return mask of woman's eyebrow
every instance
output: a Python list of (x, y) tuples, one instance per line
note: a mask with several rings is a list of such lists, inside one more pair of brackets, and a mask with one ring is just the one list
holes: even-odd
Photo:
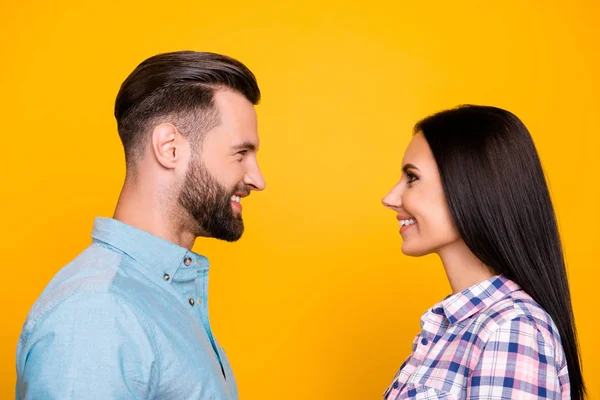
[(408, 163), (403, 166), (403, 171), (406, 172), (410, 169), (419, 170), (417, 167), (412, 164)]

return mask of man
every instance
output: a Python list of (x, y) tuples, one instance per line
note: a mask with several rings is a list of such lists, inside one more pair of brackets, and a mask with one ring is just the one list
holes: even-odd
[(255, 157), (259, 142), (254, 106), (259, 102), (260, 92), (253, 74), (241, 63), (223, 55), (193, 52), (174, 52), (151, 57), (138, 66), (123, 83), (116, 99), (115, 115), (126, 158), (126, 178), (113, 218), (96, 218), (92, 235), (93, 243), (53, 278), (31, 310), (24, 325), (17, 349), (17, 399), (238, 399), (237, 388), (229, 362), (212, 334), (207, 313), (207, 286), (209, 263), (206, 258), (191, 251), (196, 237), (203, 236), (232, 241), (239, 239), (244, 231), (241, 200), (253, 190), (262, 190), (266, 187)]

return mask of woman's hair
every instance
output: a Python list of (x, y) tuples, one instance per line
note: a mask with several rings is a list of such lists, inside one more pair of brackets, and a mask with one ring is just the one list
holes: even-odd
[(506, 110), (485, 106), (465, 105), (433, 115), (416, 124), (414, 131), (423, 133), (437, 162), (442, 183), (452, 217), (460, 235), (472, 253), (498, 274), (502, 274), (514, 281), (545, 309), (557, 326), (566, 356), (573, 399), (583, 399), (585, 393), (573, 315), (563, 253), (556, 220), (544, 174), (533, 140), (525, 125), (514, 115)]

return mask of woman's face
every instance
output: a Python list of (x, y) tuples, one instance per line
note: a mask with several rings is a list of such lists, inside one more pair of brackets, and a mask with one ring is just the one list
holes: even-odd
[(414, 136), (405, 152), (403, 162), (403, 171), (401, 179), (383, 199), (383, 204), (397, 213), (397, 217), (400, 227), (400, 234), (403, 238), (402, 251), (405, 255), (420, 256), (432, 253), (438, 253), (444, 248), (462, 240), (459, 235), (452, 220), (444, 193), (437, 165), (430, 148), (423, 134), (420, 132)]

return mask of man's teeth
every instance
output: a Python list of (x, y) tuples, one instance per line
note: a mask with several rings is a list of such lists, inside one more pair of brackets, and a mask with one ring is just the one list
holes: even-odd
[(408, 226), (416, 223), (416, 220), (414, 219), (410, 219), (406, 220), (400, 220), (399, 222), (399, 226)]
[(236, 202), (240, 203), (241, 199), (241, 197), (239, 196), (233, 195), (231, 198), (231, 200)]

